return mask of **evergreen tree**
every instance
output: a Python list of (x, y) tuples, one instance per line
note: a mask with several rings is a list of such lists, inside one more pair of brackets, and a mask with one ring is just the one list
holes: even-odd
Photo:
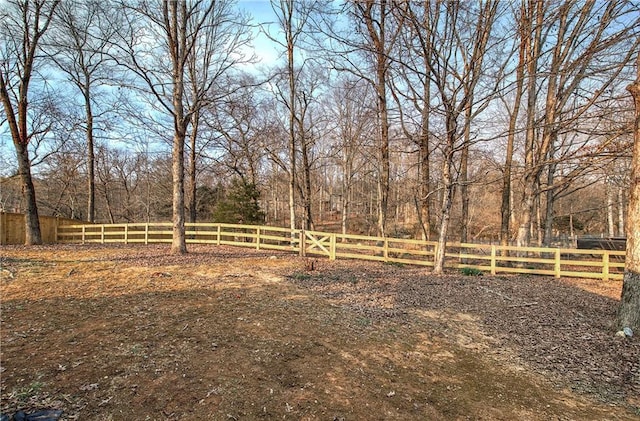
[(214, 221), (225, 223), (256, 224), (260, 224), (264, 222), (265, 215), (261, 209), (258, 202), (260, 194), (255, 184), (249, 183), (245, 180), (234, 178), (225, 198), (219, 202), (213, 214)]

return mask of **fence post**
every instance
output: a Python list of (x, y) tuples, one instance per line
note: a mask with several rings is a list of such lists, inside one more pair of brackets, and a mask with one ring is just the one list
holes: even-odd
[(609, 264), (610, 259), (609, 258), (609, 253), (610, 252), (606, 251), (603, 253), (602, 260), (603, 267), (602, 270), (602, 277), (603, 281), (608, 281), (609, 279), (609, 273), (610, 269)]
[(496, 275), (496, 247), (495, 245), (491, 245), (491, 260), (490, 265), (491, 269), (491, 275)]
[(84, 225), (82, 225), (82, 244), (84, 245), (86, 241), (86, 226)]
[(388, 262), (388, 241), (387, 237), (385, 237), (383, 243), (383, 253), (384, 261), (387, 262)]
[(259, 225), (256, 229), (256, 250), (260, 250), (260, 233), (261, 231)]
[(105, 225), (103, 224), (101, 224), (101, 244), (104, 244), (105, 236)]
[(56, 217), (55, 221), (54, 230), (54, 234), (53, 243), (58, 243), (58, 227), (60, 222), (59, 219), (61, 218), (57, 217)]
[(221, 225), (219, 222), (217, 225), (217, 236), (216, 245), (219, 246), (220, 246), (221, 242)]
[(149, 237), (149, 223), (145, 223), (145, 230), (144, 234), (145, 234), (144, 238), (145, 242), (145, 245), (148, 245)]
[(555, 277), (560, 279), (561, 275), (561, 253), (559, 248), (558, 247), (555, 251), (555, 260), (554, 265)]
[(335, 260), (336, 258), (336, 245), (337, 243), (336, 238), (336, 234), (334, 233), (332, 233), (330, 237), (330, 257), (329, 255), (330, 260)]
[(129, 224), (127, 222), (124, 227), (124, 243), (127, 244), (128, 244), (128, 228)]

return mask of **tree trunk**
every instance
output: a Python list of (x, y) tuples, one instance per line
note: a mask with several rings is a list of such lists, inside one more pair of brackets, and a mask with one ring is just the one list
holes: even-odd
[(634, 142), (632, 163), (631, 180), (626, 227), (627, 238), (625, 267), (620, 306), (618, 311), (617, 324), (619, 328), (629, 327), (640, 334), (640, 54), (637, 60), (637, 78), (635, 82), (627, 87), (634, 99), (635, 109)]
[(378, 236), (386, 237), (386, 229), (390, 174), (389, 137), (389, 130), (388, 115), (386, 93), (386, 57), (383, 50), (384, 45), (380, 45), (377, 49), (377, 87), (380, 131), (379, 148), (378, 193), (377, 201), (378, 211)]
[(623, 188), (619, 186), (617, 190), (618, 210), (618, 234), (621, 238), (625, 235), (625, 231), (624, 210), (624, 199)]
[[(173, 138), (172, 157), (173, 196), (172, 213), (173, 230), (171, 252), (175, 254), (182, 254), (187, 253), (185, 233), (185, 226), (184, 151), (188, 121), (185, 117), (183, 101), (184, 93), (184, 67), (186, 51), (186, 39), (187, 29), (185, 20), (187, 15), (185, 3), (180, 4), (168, 1), (168, 8), (167, 23), (171, 19), (171, 25), (167, 25), (170, 29), (168, 43), (173, 69), (172, 79), (173, 85), (172, 101), (173, 107), (174, 134)], [(166, 3), (163, 8), (167, 8)]]
[[(520, 19), (527, 19), (533, 31), (521, 34), (526, 38), (524, 47), (527, 65), (527, 84), (526, 88), (527, 96), (526, 137), (525, 143), (524, 184), (523, 195), (520, 205), (520, 221), (517, 234), (517, 246), (522, 247), (528, 246), (530, 242), (530, 232), (534, 202), (540, 171), (535, 165), (536, 124), (537, 96), (537, 85), (538, 63), (541, 48), (541, 44), (544, 2), (536, 2), (534, 11), (533, 6), (528, 11), (523, 7), (523, 15)], [(532, 24), (535, 18), (535, 25)]]
[(554, 208), (555, 194), (555, 189), (552, 187), (554, 182), (556, 164), (550, 164), (548, 168), (547, 179), (546, 205), (545, 212), (543, 241), (542, 242), (543, 246), (550, 247), (552, 241), (553, 235)]
[[(349, 216), (351, 200), (351, 193), (352, 187), (351, 183), (353, 166), (352, 157), (353, 148), (350, 143), (345, 143), (345, 149), (343, 152), (342, 163), (342, 193), (340, 201), (341, 201), (341, 233), (346, 235)], [(344, 237), (342, 241), (347, 241)]]
[(84, 92), (86, 120), (87, 160), (87, 186), (88, 190), (87, 213), (87, 221), (92, 223), (95, 222), (95, 156), (93, 120), (94, 120), (91, 103), (89, 77), (87, 75), (85, 81), (85, 88)]
[(294, 5), (292, 0), (287, 0), (283, 5), (283, 12), (285, 20), (285, 25), (284, 29), (287, 43), (287, 73), (289, 88), (289, 119), (288, 124), (290, 169), (289, 170), (289, 211), (291, 235), (293, 246), (294, 234), (296, 227), (295, 197), (296, 181), (296, 143), (295, 120), (296, 116), (295, 97), (296, 92), (294, 60), (294, 49), (295, 47), (293, 29), (293, 9)]
[(468, 167), (469, 153), (471, 138), (471, 128), (470, 130), (472, 115), (473, 93), (467, 93), (470, 99), (465, 111), (464, 142), (461, 153), (460, 170), (460, 184), (461, 206), (461, 231), (460, 240), (462, 243), (466, 243), (468, 239), (469, 209), (469, 186)]
[[(430, 202), (429, 198), (430, 190), (430, 157), (429, 134), (429, 107), (425, 104), (422, 111), (422, 124), (419, 149), (420, 149), (420, 173), (421, 177), (420, 184), (420, 217), (423, 234), (423, 239), (428, 241), (430, 238), (431, 227), (430, 220)], [(427, 82), (425, 86), (425, 95), (429, 95), (429, 86)]]
[(605, 180), (606, 198), (607, 220), (607, 232), (610, 237), (615, 236), (614, 225), (614, 210), (613, 206), (614, 204), (613, 197), (613, 193), (611, 187), (611, 180), (607, 177)]
[(185, 233), (185, 209), (184, 205), (185, 201), (184, 186), (184, 148), (185, 138), (184, 131), (176, 130), (173, 141), (172, 160), (173, 192), (173, 203), (172, 207), (173, 213), (173, 237), (171, 251), (176, 254), (182, 254), (187, 253)]
[(42, 244), (42, 240), (37, 206), (35, 189), (31, 173), (31, 167), (28, 152), (28, 147), (26, 143), (15, 143), (18, 163), (18, 170), (22, 186), (23, 193), (23, 197), (25, 201), (25, 245), (37, 245)]
[(434, 257), (434, 274), (442, 274), (444, 270), (447, 237), (451, 214), (451, 210), (453, 201), (454, 187), (452, 180), (452, 176), (451, 172), (452, 168), (452, 164), (451, 159), (445, 157), (445, 161), (443, 164), (443, 172), (442, 176), (444, 185), (444, 189), (443, 193), (440, 226), (436, 253)]
[(436, 274), (442, 274), (444, 270), (446, 249), (446, 243), (451, 215), (451, 211), (455, 187), (453, 172), (455, 138), (457, 130), (456, 125), (456, 116), (451, 106), (447, 115), (447, 143), (443, 152), (443, 167), (442, 171), (443, 193), (439, 237), (438, 237), (436, 253), (434, 257), (434, 267), (433, 272)]
[(309, 230), (313, 229), (312, 209), (311, 186), (311, 171), (308, 150), (308, 146), (306, 143), (306, 138), (303, 137), (302, 142), (302, 155), (304, 199), (304, 225), (305, 229)]
[(191, 223), (195, 223), (197, 219), (197, 182), (196, 177), (197, 173), (196, 152), (199, 118), (200, 114), (197, 109), (191, 116), (191, 133), (190, 140), (189, 163), (188, 173), (189, 185), (188, 183), (189, 191), (188, 197), (189, 221)]
[[(387, 79), (388, 59), (386, 51), (387, 43), (385, 26), (386, 18), (386, 1), (378, 2), (368, 2), (364, 5), (360, 6), (372, 46), (372, 51), (375, 56), (375, 88), (377, 96), (377, 106), (379, 130), (378, 147), (377, 194), (377, 226), (378, 236), (386, 237), (386, 229), (388, 209), (388, 199), (390, 184), (389, 126), (387, 96)], [(375, 18), (373, 9), (376, 4), (379, 9), (379, 17)]]
[[(501, 217), (500, 242), (502, 246), (507, 246), (511, 235), (510, 230), (510, 223), (512, 216), (512, 172), (515, 137), (517, 128), (518, 116), (523, 94), (524, 75), (526, 64), (526, 58), (525, 54), (528, 41), (525, 37), (530, 36), (530, 26), (523, 20), (525, 12), (524, 7), (522, 7), (519, 22), (520, 28), (519, 32), (520, 36), (518, 66), (516, 70), (516, 84), (515, 97), (512, 110), (509, 119), (509, 123), (505, 161), (503, 175), (503, 183), (501, 199)], [(504, 256), (508, 256), (508, 250), (504, 249), (501, 254)]]

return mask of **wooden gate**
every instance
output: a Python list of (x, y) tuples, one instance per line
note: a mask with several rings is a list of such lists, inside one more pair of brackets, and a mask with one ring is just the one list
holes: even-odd
[(331, 260), (335, 260), (336, 256), (336, 235), (332, 233), (328, 233), (313, 231), (309, 231), (301, 230), (301, 253), (303, 256), (310, 255), (328, 256)]

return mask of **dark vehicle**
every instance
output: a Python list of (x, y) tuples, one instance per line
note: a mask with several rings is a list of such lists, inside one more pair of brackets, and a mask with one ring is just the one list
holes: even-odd
[(626, 248), (626, 237), (606, 237), (602, 238), (592, 237), (577, 238), (577, 249), (608, 250), (615, 250), (624, 251)]

